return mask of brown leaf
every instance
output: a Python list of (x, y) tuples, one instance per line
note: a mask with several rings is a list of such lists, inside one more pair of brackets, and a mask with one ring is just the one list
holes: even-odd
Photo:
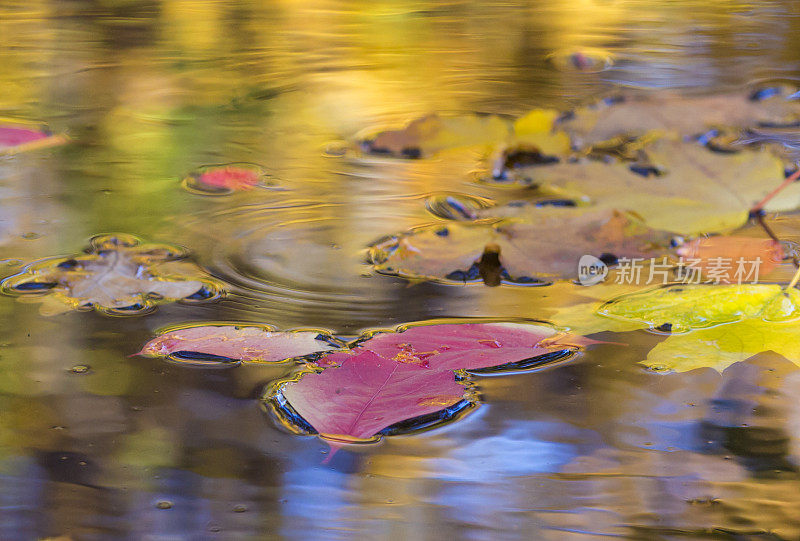
[[(371, 260), (378, 272), (412, 278), (458, 281), (475, 281), (481, 277), (487, 285), (498, 285), (501, 280), (524, 283), (576, 277), (579, 258), (585, 254), (620, 257), (643, 257), (651, 253), (654, 247), (666, 241), (666, 235), (655, 232), (639, 224), (629, 216), (612, 210), (593, 210), (529, 206), (522, 210), (512, 207), (517, 219), (486, 223), (461, 223), (420, 227), (373, 245), (370, 250)], [(502, 208), (487, 210), (502, 214)]]
[(562, 119), (560, 126), (571, 135), (576, 146), (589, 145), (622, 136), (641, 135), (653, 130), (677, 132), (682, 135), (698, 135), (712, 128), (726, 127), (743, 128), (793, 125), (800, 121), (800, 103), (780, 95), (764, 99), (757, 99), (757, 94), (749, 96), (741, 93), (719, 94), (704, 96), (683, 96), (673, 92), (659, 91), (648, 94), (625, 94), (613, 100), (608, 100), (586, 107), (580, 108)]
[(424, 157), (445, 149), (472, 145), (502, 142), (511, 135), (511, 122), (496, 115), (467, 115), (451, 117), (432, 114), (412, 121), (401, 129), (381, 131), (373, 135), (361, 138), (361, 147), (368, 152), (406, 158), (417, 158)]
[(91, 308), (118, 315), (136, 315), (152, 310), (156, 304), (189, 298), (197, 295), (198, 300), (220, 295), (221, 286), (203, 275), (199, 267), (190, 262), (179, 260), (185, 256), (180, 248), (168, 245), (140, 244), (139, 240), (129, 235), (101, 235), (93, 238), (87, 254), (71, 257), (45, 259), (29, 265), (20, 273), (2, 281), (2, 291), (7, 294), (32, 296), (39, 301), (45, 294), (54, 297), (66, 310)]

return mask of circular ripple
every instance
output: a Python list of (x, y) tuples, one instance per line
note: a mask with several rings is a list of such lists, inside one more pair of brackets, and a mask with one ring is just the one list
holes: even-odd
[[(206, 222), (218, 224), (214, 231), (224, 242), (209, 237), (198, 250), (205, 265), (215, 277), (232, 286), (232, 293), (224, 305), (237, 313), (229, 317), (306, 324), (310, 322), (343, 328), (371, 323), (389, 313), (396, 313), (397, 303), (408, 299), (407, 312), (409, 318), (422, 318), (425, 308), (422, 302), (413, 301), (421, 292), (408, 292), (404, 284), (383, 279), (373, 272), (366, 259), (366, 247), (379, 236), (382, 229), (393, 230), (392, 220), (405, 224), (407, 220), (389, 215), (391, 202), (385, 208), (340, 204), (321, 205), (306, 201), (289, 200), (270, 207), (257, 206), (236, 208), (206, 216), (194, 225), (206, 235)], [(417, 199), (408, 206), (421, 210)]]

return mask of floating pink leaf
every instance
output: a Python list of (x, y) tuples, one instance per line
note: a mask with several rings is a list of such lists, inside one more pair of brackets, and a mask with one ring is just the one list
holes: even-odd
[[(350, 349), (330, 353), (317, 360), (318, 365), (328, 367), (321, 373), (304, 375), (298, 380), (285, 383), (281, 391), (284, 401), (273, 400), (273, 405), (285, 403), (326, 438), (340, 443), (374, 437), (389, 426), (399, 422), (414, 419), (436, 412), (441, 412), (427, 427), (453, 417), (453, 407), (464, 398), (464, 388), (458, 391), (453, 370), (478, 370), (498, 367), (502, 370), (520, 369), (519, 362), (531, 360), (533, 365), (548, 354), (577, 349), (586, 340), (558, 333), (552, 326), (493, 322), (483, 323), (412, 325), (393, 332), (381, 332), (366, 335)], [(291, 422), (294, 416), (278, 414)]]
[(387, 428), (403, 421), (411, 421), (391, 429), (393, 433), (428, 427), (447, 421), (474, 403), (464, 386), (456, 382), (455, 370), (519, 370), (559, 360), (592, 340), (566, 335), (547, 325), (499, 322), (471, 323), (418, 324), (401, 327), (395, 332), (366, 333), (348, 346), (329, 335), (317, 331), (277, 332), (262, 327), (213, 325), (189, 327), (168, 332), (149, 342), (140, 354), (169, 356), (181, 353), (188, 359), (202, 359), (204, 355), (226, 360), (275, 362), (321, 352), (313, 361), (321, 372), (309, 372), (275, 385), (266, 400), (280, 419), (300, 432), (307, 431), (309, 425), (328, 440), (344, 444), (374, 438)]
[(169, 356), (178, 352), (216, 356), (234, 360), (274, 362), (321, 352), (334, 352), (316, 361), (321, 366), (337, 366), (352, 356), (366, 350), (395, 362), (440, 370), (479, 369), (514, 363), (559, 351), (576, 349), (591, 342), (587, 339), (561, 334), (551, 327), (544, 325), (493, 322), (481, 323), (423, 324), (400, 328), (400, 332), (380, 332), (366, 336), (350, 349), (330, 335), (317, 332), (278, 332), (257, 326), (206, 325), (188, 327), (171, 331), (156, 337), (145, 345), (140, 354), (156, 356)]
[(207, 325), (188, 327), (171, 331), (161, 335), (147, 343), (139, 353), (140, 355), (167, 356), (180, 352), (189, 352), (243, 361), (277, 362), (295, 357), (336, 349), (328, 336), (315, 331), (289, 332), (277, 332), (258, 326)]
[[(410, 326), (401, 332), (378, 333), (357, 347), (372, 351), (386, 358), (397, 362), (444, 370), (475, 370), (513, 363), (568, 349), (577, 349), (577, 343), (565, 335), (559, 334), (551, 327), (543, 325), (508, 323), (468, 323), (460, 324), (420, 325)], [(336, 361), (329, 357), (324, 358), (326, 362)]]
[(281, 389), (282, 394), (296, 412), (321, 434), (335, 440), (348, 441), (371, 438), (387, 427), (405, 420), (442, 410), (464, 399), (465, 387), (457, 383), (453, 372), (445, 370), (432, 370), (388, 360), (368, 350), (348, 357), (340, 366), (328, 368), (320, 373), (307, 373), (298, 380), (287, 383)]

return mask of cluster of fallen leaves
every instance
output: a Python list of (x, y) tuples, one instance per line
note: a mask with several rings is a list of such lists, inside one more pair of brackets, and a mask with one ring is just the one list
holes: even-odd
[[(565, 114), (537, 109), (517, 119), (496, 115), (425, 116), (401, 128), (370, 132), (358, 138), (362, 151), (404, 159), (423, 159), (455, 147), (482, 147), (486, 157), (481, 181), (518, 190), (519, 201), (495, 206), (474, 199), (448, 197), (437, 202), (437, 214), (448, 219), (388, 236), (370, 247), (370, 260), (378, 272), (417, 280), (524, 284), (563, 284), (576, 277), (580, 257), (590, 255), (611, 266), (624, 258), (687, 258), (699, 262), (694, 268), (710, 279), (715, 259), (760, 259), (762, 276), (783, 263), (787, 252), (763, 220), (766, 213), (796, 211), (800, 206), (800, 192), (786, 146), (787, 131), (800, 126), (800, 104), (788, 90), (774, 87), (753, 93), (689, 97), (663, 93), (619, 96)], [(281, 332), (264, 326), (204, 325), (170, 329), (146, 344), (139, 354), (168, 357), (183, 363), (228, 366), (246, 362), (303, 361), (292, 376), (276, 382), (263, 399), (288, 427), (339, 442), (373, 441), (383, 435), (425, 429), (457, 417), (478, 403), (470, 377), (485, 371), (519, 371), (565, 357), (592, 341), (579, 335), (644, 329), (666, 335), (644, 361), (650, 368), (681, 371), (710, 366), (719, 369), (770, 349), (800, 364), (800, 294), (795, 287), (800, 272), (790, 284), (735, 284), (733, 275), (715, 276), (716, 284), (671, 285), (608, 297), (605, 286), (587, 287), (580, 301), (558, 309), (549, 319), (570, 335), (545, 324), (491, 322), (415, 324), (388, 331), (366, 333), (349, 343), (320, 331)], [(96, 236), (84, 254), (38, 261), (2, 282), (2, 291), (41, 303), (43, 314), (91, 308), (109, 314), (140, 314), (163, 302), (201, 300), (219, 296), (222, 290), (175, 246), (147, 244), (127, 235)], [(198, 194), (225, 194), (271, 184), (264, 170), (248, 163), (203, 167), (185, 177), (183, 187)], [(0, 153), (14, 153), (63, 142), (61, 137), (22, 126), (0, 125)], [(572, 53), (552, 59), (582, 69), (599, 69), (612, 60)], [(763, 224), (768, 239), (730, 235), (754, 216)]]
[[(515, 120), (495, 115), (452, 117), (429, 115), (398, 129), (373, 132), (360, 138), (361, 150), (403, 159), (424, 159), (452, 147), (485, 146), (485, 182), (518, 188), (521, 200), (495, 207), (478, 198), (453, 196), (429, 199), (428, 205), (443, 221), (386, 237), (370, 247), (370, 259), (378, 272), (416, 279), (499, 284), (567, 284), (576, 274), (580, 257), (591, 254), (611, 267), (622, 258), (679, 257), (695, 261), (694, 269), (710, 279), (715, 259), (760, 259), (762, 276), (782, 264), (788, 254), (763, 220), (766, 213), (800, 208), (800, 189), (786, 173), (789, 162), (767, 133), (800, 123), (800, 106), (785, 92), (689, 98), (660, 94), (644, 99), (633, 97), (605, 101), (564, 115), (540, 109)], [(593, 341), (574, 337), (604, 331), (649, 330), (666, 336), (643, 361), (652, 369), (682, 371), (703, 366), (721, 369), (769, 349), (800, 362), (800, 294), (792, 284), (733, 284), (736, 276), (716, 273), (713, 284), (670, 285), (636, 292), (599, 285), (549, 317), (565, 334), (548, 325), (496, 323), (445, 323), (407, 326), (392, 332), (368, 333), (348, 343), (320, 331), (281, 332), (258, 326), (204, 325), (169, 330), (148, 343), (140, 354), (168, 357), (181, 362), (227, 366), (244, 362), (304, 361), (299, 370), (272, 385), (264, 398), (279, 419), (298, 433), (316, 433), (333, 442), (373, 441), (383, 435), (425, 429), (456, 417), (477, 403), (470, 376), (483, 371), (511, 371), (544, 364), (551, 358), (566, 355)], [(770, 238), (729, 235), (752, 217), (756, 215)]]
[[(388, 236), (370, 246), (370, 260), (378, 272), (412, 279), (458, 283), (483, 281), (486, 285), (515, 284), (549, 284), (578, 277), (578, 260), (587, 253), (612, 266), (621, 258), (663, 258), (673, 267), (669, 280), (680, 281), (680, 259), (693, 261), (692, 268), (710, 283), (650, 288), (608, 302), (607, 287), (585, 295), (586, 300), (557, 310), (550, 320), (580, 334), (609, 330), (649, 329), (668, 336), (648, 354), (647, 366), (681, 371), (708, 365), (719, 369), (763, 351), (774, 350), (800, 363), (796, 280), (789, 285), (740, 283), (732, 269), (723, 274), (713, 267), (721, 260), (760, 261), (760, 279), (788, 260), (785, 247), (770, 230), (763, 216), (800, 209), (800, 186), (785, 171), (795, 169), (790, 148), (780, 145), (789, 130), (800, 128), (800, 102), (791, 90), (776, 86), (751, 93), (681, 96), (667, 92), (619, 96), (561, 115), (541, 109), (516, 120), (483, 116), (479, 124), (506, 123), (502, 138), (487, 129), (479, 141), (474, 117), (459, 117), (472, 135), (461, 140), (445, 135), (458, 120), (426, 116), (424, 132), (413, 123), (405, 129), (379, 133), (362, 140), (362, 148), (399, 157), (425, 157), (455, 145), (481, 145), (486, 158), (482, 182), (516, 189), (520, 200), (500, 206), (471, 205), (469, 200), (448, 195), (449, 213), (437, 208), (437, 216), (451, 219)], [(733, 232), (756, 217), (770, 238), (744, 237)]]
[(441, 323), (408, 325), (392, 331), (372, 331), (347, 344), (326, 333), (315, 331), (278, 332), (266, 326), (202, 325), (169, 330), (147, 343), (139, 354), (171, 357), (182, 362), (225, 364), (244, 362), (279, 362), (302, 357), (309, 364), (291, 377), (278, 382), (265, 398), (280, 419), (296, 431), (315, 432), (331, 441), (350, 442), (368, 440), (399, 431), (406, 432), (444, 422), (476, 401), (467, 375), (484, 371), (516, 371), (537, 366), (556, 356), (564, 356), (593, 341), (557, 332), (552, 326), (541, 324), (484, 322), (480, 323)]
[[(493, 115), (448, 118), (432, 115), (411, 123), (404, 129), (381, 132), (362, 139), (361, 148), (400, 157), (425, 157), (454, 146), (482, 145), (490, 157), (485, 176), (486, 183), (519, 186), (521, 201), (462, 214), (458, 218), (471, 224), (434, 225), (392, 235), (371, 247), (371, 258), (379, 272), (412, 278), (457, 281), (484, 279), (488, 285), (498, 285), (497, 275), (511, 282), (548, 282), (560, 278), (575, 278), (578, 258), (587, 253), (604, 259), (672, 255), (670, 240), (676, 235), (692, 237), (730, 232), (746, 223), (752, 207), (772, 194), (761, 210), (767, 212), (792, 211), (800, 207), (800, 184), (783, 185), (788, 164), (781, 146), (753, 140), (752, 131), (797, 125), (800, 120), (800, 104), (786, 91), (774, 88), (771, 92), (693, 97), (657, 93), (646, 98), (623, 96), (561, 115), (549, 110), (536, 110), (514, 121)], [(741, 142), (748, 133), (747, 144), (714, 145), (723, 134), (738, 134)], [(543, 200), (557, 203), (561, 209), (542, 205)], [(479, 272), (482, 260), (489, 273)], [(494, 270), (486, 262), (497, 261)]]

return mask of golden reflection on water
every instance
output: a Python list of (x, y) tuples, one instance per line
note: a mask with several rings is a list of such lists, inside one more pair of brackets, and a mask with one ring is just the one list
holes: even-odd
[[(423, 202), (434, 191), (464, 192), (503, 201), (520, 196), (471, 182), (487, 149), (476, 147), (445, 152), (426, 160), (403, 162), (355, 155), (325, 156), (325, 149), (370, 126), (402, 123), (433, 111), (519, 114), (536, 106), (568, 107), (622, 85), (639, 87), (742, 88), (755, 81), (797, 80), (798, 8), (795, 2), (566, 0), (539, 2), (190, 1), (9, 1), (0, 6), (0, 116), (41, 121), (72, 136), (73, 144), (0, 161), (0, 272), (16, 273), (21, 262), (79, 251), (92, 235), (115, 231), (182, 245), (236, 290), (224, 302), (205, 306), (166, 306), (153, 316), (122, 321), (84, 313), (43, 319), (35, 306), (0, 298), (0, 539), (25, 539), (64, 535), (80, 538), (355, 538), (476, 538), (580, 539), (594, 533), (649, 539), (771, 532), (784, 540), (800, 536), (797, 503), (797, 371), (772, 358), (751, 363), (761, 375), (702, 371), (668, 375), (645, 372), (637, 363), (660, 337), (632, 332), (612, 338), (629, 346), (599, 345), (570, 362), (540, 373), (479, 379), (484, 405), (462, 421), (437, 432), (386, 438), (380, 445), (341, 450), (324, 466), (326, 443), (281, 432), (257, 408), (262, 387), (289, 374), (289, 367), (239, 367), (225, 371), (197, 371), (152, 359), (128, 358), (162, 326), (198, 320), (241, 320), (274, 324), (280, 328), (318, 327), (353, 336), (361, 329), (447, 316), (553, 317), (556, 307), (581, 295), (580, 287), (563, 284), (549, 288), (492, 288), (413, 284), (371, 274), (362, 248), (383, 235), (433, 221)], [(180, 189), (180, 180), (199, 166), (233, 162), (260, 163), (281, 187), (207, 199)], [(550, 54), (598, 47), (614, 58), (606, 71), (556, 69)], [(734, 419), (721, 419), (716, 409), (723, 402), (755, 407)], [(796, 238), (798, 225), (784, 218), (781, 233)], [(755, 382), (750, 394), (730, 389)]]

